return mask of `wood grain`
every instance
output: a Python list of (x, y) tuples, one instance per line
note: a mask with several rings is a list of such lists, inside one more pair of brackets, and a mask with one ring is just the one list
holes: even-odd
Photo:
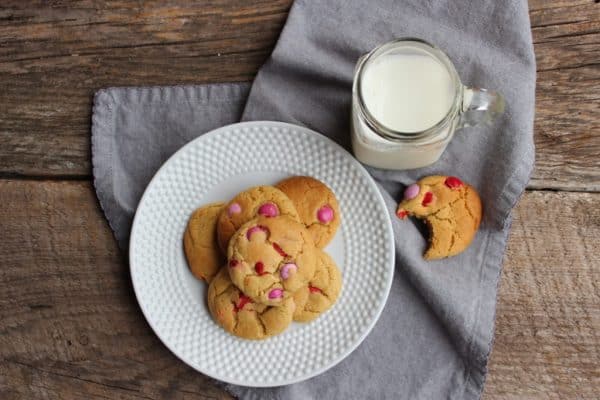
[(2, 237), (0, 244), (0, 383), (0, 399), (69, 399), (74, 398), (171, 399), (221, 399), (229, 397), (207, 378), (189, 368), (167, 350), (154, 335), (144, 319), (133, 294), (127, 265), (120, 254), (110, 231), (100, 212), (90, 182), (45, 182), (0, 180), (0, 218)]
[[(0, 219), (3, 235), (0, 245), (0, 381), (0, 398), (100, 398), (151, 399), (228, 398), (210, 379), (193, 371), (178, 360), (160, 343), (144, 320), (133, 295), (127, 266), (120, 256), (107, 224), (97, 206), (91, 185), (86, 182), (49, 182), (0, 180)], [(600, 194), (532, 192), (526, 194), (517, 209), (500, 289), (495, 342), (484, 399), (562, 399), (591, 398), (600, 383), (600, 295), (599, 280), (600, 250), (597, 239), (600, 235)]]
[(530, 192), (525, 195), (517, 208), (505, 260), (502, 281), (499, 289), (495, 340), (484, 399), (597, 399), (600, 392), (600, 244), (600, 209), (598, 205), (600, 194)]
[[(118, 1), (107, 3), (89, 0), (66, 2), (41, 2), (34, 8), (30, 2), (5, 1), (0, 4), (0, 153), (0, 176), (86, 177), (90, 176), (89, 130), (91, 95), (100, 87), (126, 85), (158, 85), (250, 80), (271, 51), (285, 19), (292, 0), (237, 2), (229, 0), (194, 2), (185, 1), (151, 2)], [(600, 128), (596, 117), (600, 90), (600, 6), (592, 0), (554, 1), (530, 0), (532, 28), (539, 71), (535, 133), (537, 161), (531, 184), (531, 188), (543, 188), (600, 191), (600, 164), (596, 159), (600, 146)]]
[(131, 1), (99, 2), (91, 0), (67, 2), (41, 2), (35, 6), (27, 1), (0, 2), (0, 137), (0, 176), (22, 175), (90, 177), (90, 119), (92, 94), (101, 87), (118, 86), (191, 84), (251, 80), (259, 67), (268, 56), (286, 19), (291, 0), (255, 0), (251, 2), (239, 2), (228, 0), (195, 2), (187, 1), (151, 1), (137, 2)]
[(600, 5), (590, 0), (552, 1), (537, 0), (529, 2), (532, 31), (538, 71), (535, 127), (536, 165), (529, 188), (544, 188), (595, 191), (600, 191), (600, 163), (597, 158), (600, 153), (600, 120), (598, 116), (600, 100)]
[(600, 221), (599, 194), (554, 193), (550, 192), (529, 192), (517, 206), (505, 261), (501, 285), (499, 290), (495, 340), (485, 392), (487, 399), (600, 399), (600, 241)]

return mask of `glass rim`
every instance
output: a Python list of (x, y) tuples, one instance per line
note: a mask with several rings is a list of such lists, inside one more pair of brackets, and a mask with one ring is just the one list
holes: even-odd
[[(366, 123), (371, 130), (386, 139), (396, 141), (406, 141), (411, 142), (420, 139), (428, 139), (436, 133), (457, 115), (462, 98), (462, 84), (454, 65), (445, 53), (438, 47), (422, 39), (409, 37), (395, 39), (380, 45), (373, 49), (359, 60), (354, 77), (353, 90), (356, 94), (359, 109)], [(435, 124), (424, 130), (412, 132), (402, 132), (388, 127), (376, 119), (369, 110), (364, 101), (362, 91), (362, 75), (369, 63), (393, 49), (401, 46), (411, 44), (426, 52), (444, 65), (449, 72), (455, 87), (454, 94), (454, 98), (452, 104), (443, 118)]]

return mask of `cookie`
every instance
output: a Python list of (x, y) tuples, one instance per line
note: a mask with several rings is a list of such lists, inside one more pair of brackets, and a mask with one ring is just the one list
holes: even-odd
[(297, 211), (301, 221), (307, 228), (312, 236), (316, 246), (319, 248), (325, 247), (333, 238), (340, 224), (340, 212), (338, 202), (334, 194), (329, 187), (320, 181), (314, 178), (306, 176), (295, 176), (279, 182), (276, 186), (278, 188), (288, 196), (293, 203)]
[(187, 227), (184, 233), (184, 250), (190, 270), (196, 278), (209, 282), (218, 271), (225, 261), (223, 256), (219, 249), (216, 238), (216, 226), (218, 218), (224, 206), (224, 203), (212, 203), (197, 209), (191, 216), (188, 222)]
[(220, 326), (228, 332), (236, 336), (246, 339), (265, 339), (283, 332), (291, 323), (295, 307), (293, 298), (284, 299), (278, 307), (269, 306), (255, 303), (241, 292), (231, 281), (226, 267), (223, 267), (214, 278), (209, 287), (207, 300), (210, 313)]
[(300, 322), (308, 322), (313, 320), (326, 311), (334, 304), (338, 297), (342, 286), (342, 279), (341, 274), (333, 259), (328, 254), (317, 248), (316, 255), (316, 269), (314, 277), (309, 281), (308, 285), (295, 292), (293, 296), (296, 305), (296, 309), (293, 316), (294, 320)]
[(397, 208), (397, 216), (402, 219), (409, 215), (424, 219), (430, 231), (429, 246), (424, 255), (425, 260), (438, 259), (459, 254), (467, 248), (475, 236), (482, 218), (482, 205), (479, 195), (473, 187), (452, 176), (429, 176), (407, 187), (404, 193), (404, 198)]
[(292, 202), (285, 194), (275, 187), (269, 186), (258, 186), (240, 193), (236, 196), (228, 203), (219, 217), (217, 225), (217, 237), (220, 248), (226, 253), (228, 245), (231, 238), (238, 229), (244, 224), (260, 215), (271, 217), (282, 215), (299, 221), (298, 215)]
[(311, 236), (302, 224), (286, 216), (277, 217), (260, 217), (247, 223), (241, 227), (231, 239), (227, 253), (229, 274), (233, 283), (255, 302), (270, 305), (278, 305), (307, 283), (313, 277), (315, 270), (315, 248)]

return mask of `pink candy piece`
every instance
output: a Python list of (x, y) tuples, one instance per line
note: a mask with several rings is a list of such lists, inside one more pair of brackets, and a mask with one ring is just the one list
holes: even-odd
[(325, 205), (318, 210), (317, 215), (318, 220), (322, 223), (327, 223), (331, 222), (334, 218), (334, 212), (332, 208), (328, 205)]
[(237, 214), (241, 212), (241, 206), (237, 203), (233, 203), (229, 206), (228, 211), (228, 215), (231, 216), (234, 214)]
[(269, 292), (268, 297), (270, 299), (275, 299), (283, 297), (283, 290), (281, 289), (273, 289)]
[(296, 272), (298, 268), (296, 264), (294, 263), (286, 263), (281, 267), (280, 274), (281, 278), (285, 280), (289, 278), (291, 274)]
[(258, 210), (258, 214), (261, 215), (268, 217), (274, 217), (280, 214), (279, 213), (278, 206), (273, 203), (266, 203), (262, 205), (261, 205), (259, 209)]
[(418, 195), (420, 191), (420, 187), (416, 184), (412, 184), (405, 189), (404, 194), (404, 198), (405, 200), (409, 200), (413, 199), (418, 196)]
[(262, 226), (257, 225), (252, 227), (247, 230), (247, 234), (246, 235), (248, 240), (251, 240), (252, 235), (255, 233), (259, 232), (263, 232), (268, 233), (268, 229)]

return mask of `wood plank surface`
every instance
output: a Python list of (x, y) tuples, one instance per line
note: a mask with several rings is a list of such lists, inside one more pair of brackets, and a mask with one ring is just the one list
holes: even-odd
[(600, 163), (597, 158), (600, 153), (600, 120), (598, 116), (600, 109), (600, 3), (591, 0), (550, 1), (544, 0), (530, 0), (529, 4), (533, 38), (538, 71), (536, 101), (535, 138), (536, 150), (536, 165), (529, 188), (543, 188), (594, 191), (600, 191)]
[(0, 1), (0, 176), (90, 176), (90, 117), (93, 92), (103, 87), (120, 86), (194, 84), (251, 80), (270, 52), (284, 23), (292, 0), (257, 0), (242, 2), (229, 0), (203, 1), (128, 1), (102, 2), (88, 0), (82, 1), (31, 4), (20, 1)]
[[(90, 177), (89, 129), (91, 97), (94, 91), (105, 86), (159, 85), (251, 80), (272, 49), (292, 0), (238, 2), (228, 0), (193, 2), (183, 0), (164, 2), (157, 1), (145, 2), (119, 1), (107, 3), (86, 0), (67, 2), (40, 2), (35, 8), (31, 2), (7, 1), (0, 3), (0, 141), (0, 176)], [(600, 150), (600, 127), (597, 115), (600, 89), (600, 5), (593, 0), (552, 1), (530, 0), (532, 28), (539, 71), (535, 133), (537, 164), (531, 182), (531, 188), (600, 191), (600, 163), (596, 161)]]
[(495, 341), (491, 357), (484, 399), (598, 399), (600, 395), (600, 259), (600, 194), (557, 193), (556, 192), (527, 192), (517, 207), (507, 250), (498, 298)]
[(99, 209), (90, 182), (45, 182), (0, 180), (0, 215), (2, 238), (0, 245), (0, 394), (1, 400), (26, 399), (220, 399), (229, 397), (207, 378), (188, 367), (168, 351), (153, 334), (135, 300), (127, 266)]
[[(0, 180), (0, 220), (3, 239), (0, 243), (0, 362), (0, 399), (38, 398), (213, 399), (229, 398), (214, 382), (181, 363), (160, 343), (146, 323), (135, 301), (126, 264), (119, 253), (110, 231), (97, 205), (91, 184), (86, 182), (24, 181)], [(563, 399), (592, 398), (600, 383), (600, 296), (599, 279), (600, 194), (543, 192), (526, 192), (516, 211), (500, 288), (495, 343), (484, 399)]]

